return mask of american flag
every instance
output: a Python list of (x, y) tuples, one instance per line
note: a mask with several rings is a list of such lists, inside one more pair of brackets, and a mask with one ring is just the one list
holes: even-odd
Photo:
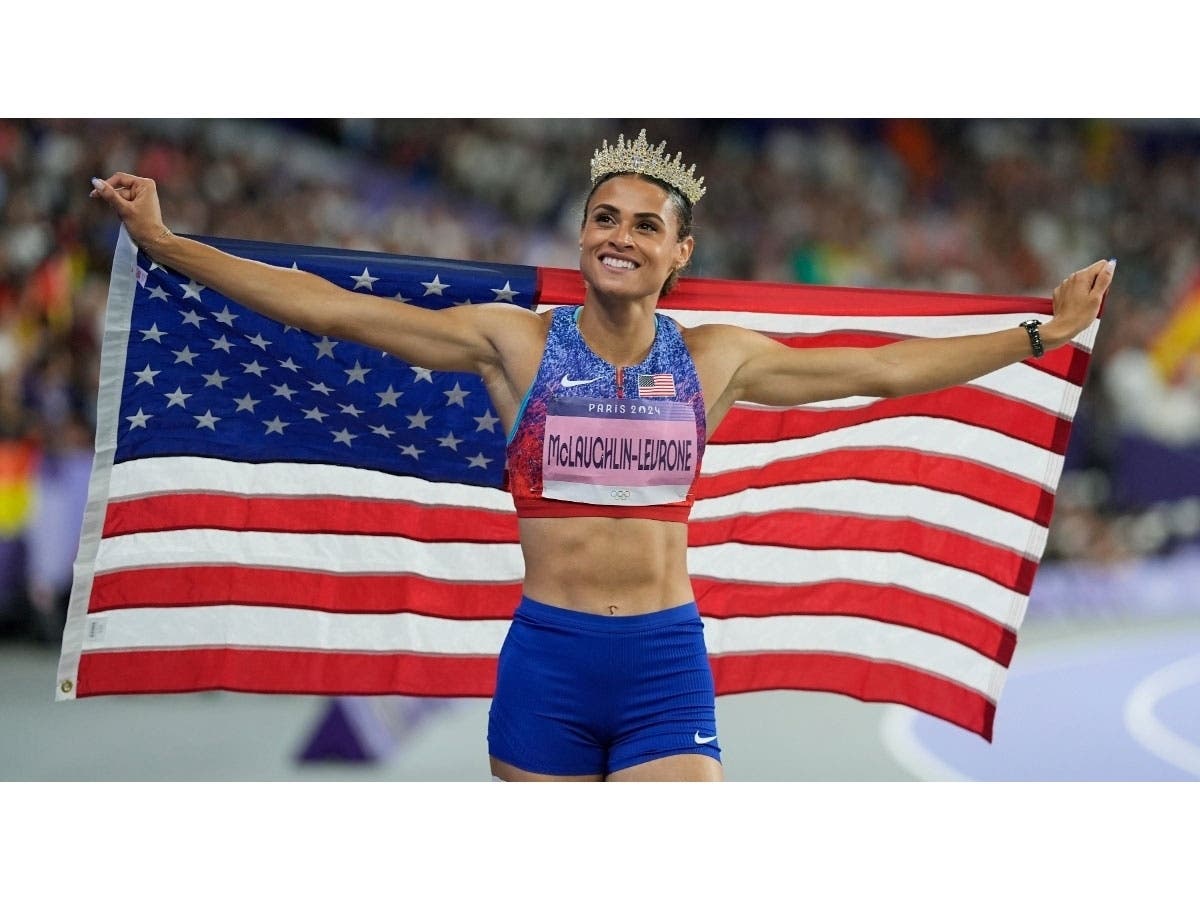
[(673, 397), (677, 394), (673, 374), (666, 373), (664, 374), (642, 374), (638, 376), (637, 388), (639, 397)]
[[(506, 438), (478, 377), (422, 369), (373, 350), (280, 325), (150, 262), (122, 232), (115, 254), (102, 365), (97, 452), (55, 692), (62, 699), (109, 694), (227, 689), (260, 692), (490, 696), (500, 646), (520, 594), (522, 564), (511, 498), (500, 489)], [(711, 438), (690, 526), (689, 564), (720, 694), (773, 689), (819, 690), (908, 705), (988, 738), (1044, 543), (1068, 437), (1098, 325), (1068, 347), (942, 392), (897, 399), (852, 398), (786, 410), (739, 405)], [(714, 321), (744, 325), (796, 347), (877, 346), (905, 336), (941, 336), (1001, 329), (1050, 312), (1049, 300), (833, 288), (688, 279), (660, 307), (686, 327)], [(228, 252), (316, 273), (350, 290), (439, 307), (457, 303), (503, 302), (538, 308), (582, 302), (583, 286), (577, 271), (473, 263), (201, 238)]]

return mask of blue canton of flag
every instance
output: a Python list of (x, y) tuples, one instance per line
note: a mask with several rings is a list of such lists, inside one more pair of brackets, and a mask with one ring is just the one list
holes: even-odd
[[(157, 265), (139, 252), (136, 292), (127, 351), (115, 461), (186, 454), (249, 462), (287, 461), (337, 464), (443, 481), (498, 486), (503, 473), (505, 435), (478, 375), (438, 372), (411, 365), (374, 349), (285, 326), (243, 307), (207, 287)], [(535, 298), (536, 269), (206, 238), (201, 240), (235, 255), (314, 273), (341, 287), (436, 309), (469, 303), (504, 302), (530, 307)]]

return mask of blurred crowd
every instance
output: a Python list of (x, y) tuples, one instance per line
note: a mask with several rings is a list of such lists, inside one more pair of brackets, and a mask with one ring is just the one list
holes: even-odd
[[(0, 120), (0, 613), (23, 606), (50, 618), (68, 590), (92, 447), (100, 337), (117, 222), (89, 193), (89, 178), (124, 170), (157, 179), (166, 223), (177, 232), (498, 262), (573, 267), (590, 157), (601, 139), (636, 135), (641, 127), (695, 164), (710, 190), (696, 211), (697, 250), (689, 274), (709, 277), (1047, 296), (1066, 274), (1104, 256), (1120, 259), (1060, 490), (1046, 558), (1107, 560), (1145, 556), (1200, 539), (1200, 234), (1200, 123), (1184, 121), (666, 120), (179, 120)], [(1131, 435), (1162, 455), (1157, 471), (1170, 472), (1175, 494), (1141, 486), (1124, 440)]]

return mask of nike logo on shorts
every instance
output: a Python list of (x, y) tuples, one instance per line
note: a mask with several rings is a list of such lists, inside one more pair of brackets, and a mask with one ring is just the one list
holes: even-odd
[(599, 380), (600, 376), (585, 380), (575, 380), (564, 374), (560, 383), (562, 387), (567, 388), (589, 384), (597, 380)]
[(706, 744), (711, 742), (718, 738), (716, 734), (706, 737), (701, 737), (699, 731), (696, 731), (694, 735), (694, 740), (696, 744)]

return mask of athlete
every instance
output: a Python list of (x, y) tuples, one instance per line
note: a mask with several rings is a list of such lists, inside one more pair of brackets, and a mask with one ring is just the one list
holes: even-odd
[(713, 681), (686, 564), (687, 522), (707, 438), (737, 401), (784, 407), (850, 396), (896, 397), (958, 385), (1068, 342), (1093, 321), (1113, 277), (1115, 261), (1100, 260), (1066, 277), (1053, 292), (1053, 318), (983, 335), (901, 341), (877, 348), (792, 349), (754, 331), (715, 323), (686, 329), (655, 310), (693, 256), (692, 210), (705, 191), (702, 178), (646, 141), (644, 130), (637, 140), (604, 146), (595, 152), (579, 242), (584, 305), (538, 313), (503, 304), (465, 305), (436, 312), (344, 290), (314, 275), (239, 258), (172, 233), (163, 222), (154, 181), (124, 173), (93, 181), (92, 195), (109, 202), (136, 243), (153, 259), (271, 318), (309, 331), (369, 345), (422, 368), (478, 373), (508, 434), (507, 476), (517, 512), (525, 567), (524, 594), (502, 649), (487, 732), (492, 775), (501, 780), (722, 780)]

